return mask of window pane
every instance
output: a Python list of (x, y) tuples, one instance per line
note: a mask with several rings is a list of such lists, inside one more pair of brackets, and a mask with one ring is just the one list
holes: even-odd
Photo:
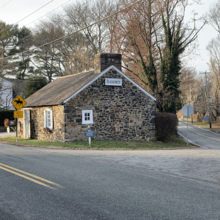
[(46, 119), (47, 123), (47, 124), (48, 129), (51, 125), (51, 112), (49, 111), (47, 111), (47, 121)]

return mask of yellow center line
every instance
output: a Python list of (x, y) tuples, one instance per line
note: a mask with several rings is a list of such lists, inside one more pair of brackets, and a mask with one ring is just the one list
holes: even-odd
[(50, 186), (39, 181), (33, 179), (21, 174), (15, 172), (6, 168), (0, 166), (0, 170), (1, 169), (14, 174), (29, 180), (36, 183), (44, 186), (49, 188), (54, 189), (54, 188)]
[[(220, 139), (215, 138), (205, 135), (204, 135), (193, 130), (189, 128), (188, 128), (189, 130), (202, 136), (207, 137), (214, 140), (220, 141)], [(180, 126), (182, 126), (186, 128), (187, 128), (187, 126), (183, 125)]]
[[(11, 169), (24, 174), (32, 177), (36, 179), (38, 179), (45, 182), (56, 186), (59, 187), (64, 188), (58, 184), (55, 183), (46, 179), (40, 177), (33, 174), (28, 173), (24, 171), (20, 170), (10, 166), (0, 163), (1, 166), (9, 168), (10, 169)], [(18, 174), (14, 172), (14, 173), (18, 175)], [(47, 186), (46, 183), (45, 185)], [(23, 174), (22, 176), (24, 176)], [(38, 180), (37, 182), (39, 182)], [(1, 167), (0, 168), (2, 169)]]

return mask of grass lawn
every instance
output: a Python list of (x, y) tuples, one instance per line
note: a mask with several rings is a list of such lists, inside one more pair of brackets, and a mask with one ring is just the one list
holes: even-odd
[[(214, 132), (220, 133), (220, 125), (218, 124), (212, 124), (212, 129), (210, 129), (210, 127), (209, 123), (195, 122), (192, 123), (190, 120), (189, 123), (198, 127), (205, 129), (210, 130)], [(187, 119), (184, 119), (185, 122), (187, 122)]]
[[(151, 141), (150, 142), (144, 141), (92, 141), (91, 147), (90, 148), (88, 142), (78, 142), (68, 143), (52, 142), (40, 140), (28, 140), (19, 138), (17, 144), (16, 142), (16, 138), (14, 137), (8, 137), (6, 138), (0, 138), (0, 142), (17, 145), (20, 146), (35, 146), (37, 147), (56, 148), (81, 149), (85, 149), (104, 150), (108, 149), (109, 150), (131, 150), (144, 149), (148, 150), (165, 149), (170, 149), (187, 148), (186, 143), (186, 142), (182, 140), (175, 137), (172, 137), (170, 142), (168, 143), (155, 142)], [(188, 148), (190, 148), (195, 147), (195, 146), (189, 144)]]

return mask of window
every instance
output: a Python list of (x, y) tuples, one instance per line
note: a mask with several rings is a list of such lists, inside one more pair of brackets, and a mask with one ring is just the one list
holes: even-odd
[(53, 113), (51, 109), (48, 109), (44, 111), (44, 128), (48, 128), (52, 130), (53, 128), (53, 114), (51, 113)]
[(93, 124), (93, 110), (83, 110), (82, 113), (82, 124)]

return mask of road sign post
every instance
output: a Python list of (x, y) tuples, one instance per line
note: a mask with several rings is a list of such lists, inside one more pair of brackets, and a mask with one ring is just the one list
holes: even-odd
[(194, 110), (192, 106), (190, 105), (184, 105), (182, 109), (182, 113), (184, 114), (187, 119), (187, 147), (188, 145), (188, 118), (190, 118), (190, 117), (194, 112)]
[[(27, 104), (25, 100), (19, 95), (11, 102), (16, 109), (19, 110), (21, 109)], [(23, 111), (14, 111), (14, 118), (16, 118), (16, 142), (18, 142), (18, 118), (23, 118)]]
[(16, 142), (18, 142), (18, 118), (16, 118)]
[(94, 129), (93, 131), (90, 127), (89, 125), (89, 129), (84, 132), (84, 135), (87, 137), (89, 137), (89, 145), (91, 148), (91, 137), (94, 137), (95, 135)]

